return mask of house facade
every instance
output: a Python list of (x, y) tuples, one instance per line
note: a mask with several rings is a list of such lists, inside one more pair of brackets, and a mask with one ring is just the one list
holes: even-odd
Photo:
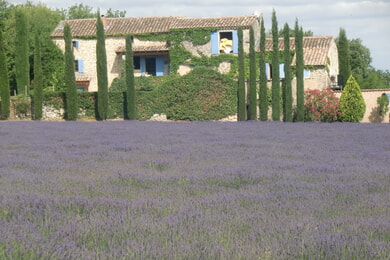
[[(332, 36), (312, 36), (303, 38), (304, 70), (304, 89), (323, 89), (328, 87), (335, 88), (338, 86), (337, 77), (339, 71), (338, 56), (338, 52), (336, 42)], [(270, 63), (266, 63), (266, 70), (268, 81), (272, 80), (271, 76), (272, 67)], [(272, 39), (266, 39), (266, 51), (272, 51)], [(279, 50), (284, 50), (284, 38), (279, 38)], [(290, 50), (295, 50), (295, 39), (290, 37)], [(280, 78), (284, 78), (284, 63), (280, 63)], [(296, 55), (294, 54), (291, 65), (296, 66)], [(296, 78), (294, 78), (292, 84), (294, 89), (296, 86)]]
[[(125, 39), (126, 35), (132, 34), (135, 76), (147, 75), (160, 76), (176, 73), (183, 75), (189, 72), (193, 68), (185, 62), (172, 66), (172, 49), (179, 46), (195, 57), (210, 57), (214, 55), (227, 54), (234, 55), (238, 54), (238, 43), (237, 30), (240, 26), (243, 30), (244, 51), (249, 52), (249, 29), (253, 27), (255, 34), (255, 41), (259, 42), (260, 17), (256, 15), (247, 16), (204, 18), (170, 17), (140, 17), (118, 18), (101, 18), (105, 29), (108, 78), (110, 86), (114, 79), (121, 76), (125, 51)], [(75, 69), (77, 85), (79, 89), (86, 91), (97, 91), (96, 58), (96, 19), (80, 19), (78, 20), (67, 20), (61, 21), (51, 36), (53, 40), (61, 50), (65, 51), (65, 44), (63, 36), (63, 30), (65, 23), (69, 24), (72, 32), (75, 61)], [(185, 34), (194, 32), (204, 33), (204, 40), (201, 44), (196, 43), (186, 38)], [(222, 62), (217, 69), (222, 73), (227, 73), (230, 69), (230, 62)], [(180, 42), (172, 42), (172, 38), (166, 36), (179, 34)]]

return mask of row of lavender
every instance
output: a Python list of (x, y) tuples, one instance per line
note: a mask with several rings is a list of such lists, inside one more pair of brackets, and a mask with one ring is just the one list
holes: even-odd
[(239, 122), (230, 123), (210, 122), (178, 123), (174, 122), (119, 122), (0, 122), (0, 259), (388, 259), (390, 255), (390, 164), (390, 128), (387, 124), (319, 123)]

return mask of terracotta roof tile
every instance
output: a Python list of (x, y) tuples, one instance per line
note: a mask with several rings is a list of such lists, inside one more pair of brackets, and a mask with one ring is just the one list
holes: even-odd
[[(176, 17), (137, 17), (115, 18), (106, 18), (107, 22), (106, 35), (125, 34), (148, 33), (158, 33), (167, 32), (172, 29), (195, 28), (210, 28), (214, 27), (222, 29), (235, 29), (240, 26), (244, 28), (248, 28), (256, 22), (257, 16), (253, 15), (248, 16), (227, 17), (207, 18), (198, 18)], [(52, 37), (63, 37), (63, 28), (66, 22), (70, 25), (73, 37), (82, 36), (96, 35), (96, 18), (94, 19), (64, 20), (60, 22), (58, 26), (52, 33)]]
[[(303, 41), (304, 57), (304, 65), (326, 65), (328, 52), (330, 47), (330, 45), (333, 40), (333, 36), (314, 36), (310, 37), (304, 37)], [(266, 51), (272, 51), (273, 47), (272, 46), (272, 39), (268, 38), (266, 41)], [(295, 50), (295, 38), (291, 37), (290, 40), (290, 50)], [(279, 38), (279, 42), (278, 42), (280, 50), (284, 50), (284, 42), (283, 38)], [(296, 63), (295, 54), (292, 61), (292, 65)]]

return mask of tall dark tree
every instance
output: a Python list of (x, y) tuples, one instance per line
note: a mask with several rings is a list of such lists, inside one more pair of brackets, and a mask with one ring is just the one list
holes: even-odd
[(343, 87), (351, 74), (351, 68), (350, 59), (351, 59), (349, 51), (349, 42), (347, 38), (345, 29), (341, 28), (340, 27), (339, 35), (337, 39), (338, 54), (339, 66), (339, 73), (342, 77), (342, 85)]
[(246, 115), (246, 96), (245, 75), (245, 60), (243, 46), (243, 31), (241, 27), (239, 27), (238, 30), (238, 84), (238, 119), (239, 121), (243, 121), (247, 120)]
[(126, 86), (127, 108), (127, 115), (126, 119), (133, 120), (135, 120), (137, 116), (136, 113), (136, 95), (134, 77), (134, 62), (132, 46), (132, 36), (127, 34), (126, 39), (126, 59), (125, 66)]
[(261, 18), (260, 23), (260, 55), (259, 59), (260, 75), (260, 85), (259, 96), (260, 102), (259, 100), (260, 114), (260, 120), (264, 121), (268, 120), (268, 100), (267, 93), (268, 89), (267, 85), (267, 81), (265, 57), (265, 50), (266, 36), (265, 31), (264, 20), (262, 16)]
[(97, 120), (106, 120), (108, 116), (108, 81), (107, 64), (107, 60), (105, 44), (105, 35), (104, 28), (102, 20), (100, 16), (100, 11), (97, 14), (97, 24), (96, 22), (97, 36), (96, 52), (97, 62), (97, 72), (98, 94), (98, 99)]
[(296, 80), (297, 84), (296, 88), (297, 94), (296, 93), (297, 99), (297, 119), (295, 119), (299, 122), (303, 122), (304, 120), (304, 80), (303, 76), (304, 72), (304, 68), (303, 47), (303, 32), (302, 27), (299, 27), (298, 22), (298, 20), (296, 20), (295, 27), (295, 39), (296, 61)]
[(275, 121), (279, 121), (280, 119), (280, 80), (279, 57), (279, 41), (278, 26), (275, 9), (274, 11), (273, 9), (272, 16), (272, 39), (273, 44), (272, 61), (272, 120)]
[[(0, 119), (7, 119), (10, 115), (10, 93), (9, 84), (8, 71), (5, 52), (4, 46), (3, 35), (2, 27), (0, 27)], [(1, 26), (1, 22), (0, 20), (0, 24)]]
[(287, 23), (286, 23), (284, 27), (284, 73), (285, 77), (283, 83), (283, 113), (284, 115), (283, 120), (287, 122), (292, 122), (293, 118), (292, 107), (292, 97), (291, 74), (291, 67), (290, 44), (290, 29)]
[(77, 88), (75, 74), (75, 63), (74, 65), (75, 60), (73, 51), (72, 36), (70, 26), (66, 23), (64, 27), (65, 52), (65, 73), (66, 95), (66, 120), (77, 120)]
[(16, 24), (15, 47), (15, 66), (16, 72), (17, 94), (23, 94), (29, 85), (30, 81), (29, 72), (30, 74), (29, 57), (28, 32), (27, 27), (27, 20), (26, 15), (24, 9), (18, 8), (15, 13), (16, 17)]
[(257, 120), (257, 99), (256, 68), (256, 63), (255, 48), (254, 31), (253, 27), (250, 27), (250, 72), (249, 93), (249, 112), (248, 119), (251, 120)]
[(33, 96), (34, 112), (34, 120), (38, 120), (42, 119), (43, 94), (43, 74), (42, 70), (41, 53), (41, 47), (40, 38), (41, 36), (38, 29), (35, 33), (34, 50), (34, 77), (33, 86), (34, 92)]

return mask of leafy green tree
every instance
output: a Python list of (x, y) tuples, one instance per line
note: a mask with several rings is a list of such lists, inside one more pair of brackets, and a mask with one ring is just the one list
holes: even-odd
[(370, 50), (362, 44), (362, 40), (358, 38), (357, 39), (353, 39), (349, 41), (350, 64), (351, 66), (351, 74), (355, 77), (357, 81), (361, 81), (360, 80), (368, 77), (371, 66), (370, 65), (372, 61)]
[[(8, 72), (5, 54), (4, 44), (3, 37), (3, 32), (0, 26), (0, 80), (0, 114), (0, 119), (6, 119), (9, 117), (10, 113), (10, 94), (9, 85)], [(1, 19), (0, 21), (0, 25), (2, 25)]]
[(295, 38), (296, 60), (296, 80), (297, 84), (296, 88), (297, 94), (296, 93), (297, 99), (297, 116), (296, 121), (301, 122), (305, 121), (304, 120), (304, 80), (303, 76), (304, 72), (304, 68), (303, 47), (303, 32), (302, 27), (299, 27), (298, 22), (298, 20), (296, 20), (295, 27)]
[(34, 37), (37, 27), (39, 27), (40, 35), (43, 77), (44, 87), (49, 86), (54, 87), (57, 89), (64, 86), (64, 68), (63, 64), (64, 60), (63, 54), (61, 50), (53, 41), (50, 37), (50, 35), (59, 22), (61, 18), (57, 11), (52, 10), (43, 5), (44, 4), (33, 5), (31, 1), (23, 5), (10, 5), (3, 14), (3, 23), (5, 46), (9, 74), (9, 79), (11, 90), (17, 91), (16, 72), (16, 58), (18, 51), (15, 45), (16, 41), (16, 27), (17, 21), (16, 17), (18, 12), (21, 11), (25, 13), (26, 20), (28, 21), (27, 30), (27, 39), (29, 63), (27, 69), (29, 78), (33, 78), (33, 71)]
[(289, 32), (291, 31), (287, 23), (286, 23), (284, 27), (284, 71), (285, 77), (283, 81), (283, 113), (284, 115), (283, 120), (287, 122), (292, 122), (293, 118), (292, 105), (292, 96), (291, 73), (291, 67), (290, 44), (290, 36)]
[(97, 72), (98, 94), (98, 101), (97, 118), (100, 120), (106, 120), (108, 115), (108, 83), (107, 64), (107, 60), (105, 44), (105, 35), (103, 23), (100, 16), (100, 11), (97, 14), (97, 22), (96, 24), (97, 34), (96, 55), (97, 59)]
[(126, 86), (127, 108), (127, 115), (126, 119), (134, 120), (137, 118), (136, 107), (136, 94), (134, 76), (134, 62), (132, 46), (132, 36), (127, 34), (126, 39), (126, 57), (125, 66)]
[(95, 16), (95, 14), (91, 11), (93, 11), (93, 7), (79, 3), (81, 4), (76, 4), (69, 7), (66, 12), (66, 19), (81, 19), (94, 18)]
[(247, 120), (246, 115), (246, 100), (245, 73), (245, 60), (243, 46), (243, 31), (241, 27), (239, 27), (238, 30), (238, 84), (238, 119), (239, 121), (243, 121)]
[(112, 18), (125, 17), (126, 13), (126, 11), (125, 10), (121, 11), (117, 10), (113, 10), (110, 8), (109, 8), (106, 13), (106, 17), (108, 18)]
[(38, 30), (37, 29), (35, 33), (34, 56), (34, 76), (33, 87), (34, 91), (33, 95), (34, 111), (34, 120), (41, 120), (42, 118), (43, 93), (43, 75), (42, 71), (41, 54), (40, 38), (41, 36)]
[(369, 70), (368, 75), (366, 78), (360, 80), (359, 85), (360, 85), (362, 89), (389, 89), (390, 87), (390, 73), (388, 70), (384, 71), (380, 70), (376, 70), (372, 68), (372, 69)]
[(64, 27), (65, 52), (65, 72), (66, 94), (66, 120), (77, 120), (77, 88), (75, 74), (74, 60), (75, 60), (73, 51), (72, 36), (70, 27), (67, 22)]
[(280, 74), (279, 65), (279, 43), (278, 26), (275, 9), (274, 11), (273, 9), (272, 16), (272, 39), (273, 44), (272, 61), (272, 120), (275, 121), (279, 121), (280, 119), (280, 77), (279, 72)]
[(6, 18), (6, 14), (8, 9), (9, 9), (8, 5), (9, 5), (7, 1), (1, 0), (0, 3), (0, 20), (2, 20)]
[(21, 7), (16, 10), (16, 24), (15, 47), (15, 64), (16, 72), (17, 94), (23, 94), (28, 87), (30, 83), (30, 79), (29, 72), (30, 74), (29, 55), (28, 35), (27, 24), (27, 20), (25, 11)]
[(250, 67), (249, 98), (249, 120), (257, 120), (257, 93), (256, 74), (256, 63), (255, 48), (254, 31), (253, 27), (250, 27)]
[(44, 87), (50, 86), (58, 90), (62, 89), (64, 85), (64, 55), (61, 50), (53, 41), (50, 36), (55, 27), (57, 26), (61, 18), (58, 13), (39, 3), (38, 5), (25, 8), (27, 13), (28, 20), (30, 24), (29, 31), (31, 35), (35, 35), (35, 31), (38, 29), (41, 36), (40, 40), (42, 64), (43, 78)]
[(344, 86), (347, 80), (351, 74), (351, 67), (350, 58), (351, 60), (349, 49), (349, 42), (347, 38), (345, 29), (341, 28), (340, 27), (339, 35), (337, 39), (338, 54), (339, 66), (339, 73), (343, 78), (343, 82), (341, 82), (342, 86)]
[(362, 120), (364, 116), (366, 108), (365, 102), (360, 90), (360, 87), (353, 76), (350, 75), (342, 92), (340, 99), (340, 105), (341, 117), (342, 121), (347, 122), (358, 122)]
[(260, 85), (259, 96), (260, 102), (259, 100), (260, 114), (260, 120), (264, 121), (268, 120), (268, 98), (267, 91), (268, 93), (267, 80), (265, 58), (265, 47), (266, 39), (264, 23), (263, 17), (261, 17), (260, 24), (260, 55), (259, 59), (260, 75)]

